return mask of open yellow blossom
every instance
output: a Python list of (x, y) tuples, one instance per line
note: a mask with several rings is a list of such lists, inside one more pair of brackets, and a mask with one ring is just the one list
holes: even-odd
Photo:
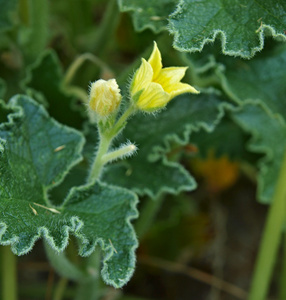
[(134, 75), (130, 88), (131, 97), (135, 104), (139, 109), (147, 112), (151, 112), (164, 107), (174, 97), (184, 93), (199, 93), (195, 88), (188, 84), (179, 82), (184, 77), (187, 67), (174, 67), (162, 68), (162, 61), (161, 54), (157, 46), (156, 42), (154, 42), (154, 49), (147, 62), (143, 57), (141, 65)]

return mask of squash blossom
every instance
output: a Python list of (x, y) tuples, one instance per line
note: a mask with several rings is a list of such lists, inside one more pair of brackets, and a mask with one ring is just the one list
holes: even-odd
[(120, 103), (122, 97), (120, 93), (120, 90), (117, 83), (115, 79), (111, 79), (107, 81), (101, 79), (92, 83), (90, 87), (89, 98), (89, 105), (90, 109), (94, 111), (99, 116), (104, 118), (107, 117), (117, 110)]
[(176, 96), (186, 93), (199, 93), (195, 88), (188, 84), (179, 82), (184, 77), (187, 67), (174, 67), (162, 68), (162, 61), (161, 54), (157, 46), (156, 42), (154, 42), (154, 47), (151, 55), (147, 62), (143, 57), (141, 65), (134, 75), (130, 88), (131, 98), (137, 108), (147, 112), (151, 112), (165, 107), (168, 102)]

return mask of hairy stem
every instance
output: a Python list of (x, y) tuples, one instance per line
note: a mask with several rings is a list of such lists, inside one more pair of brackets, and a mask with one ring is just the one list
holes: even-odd
[(100, 137), (100, 141), (96, 155), (95, 159), (91, 167), (90, 173), (87, 181), (90, 183), (95, 181), (95, 180), (99, 179), (102, 169), (104, 162), (102, 159), (102, 158), (107, 152), (109, 148), (112, 138), (108, 137), (103, 134), (101, 134)]
[(250, 292), (248, 300), (261, 300), (266, 299), (274, 266), (283, 229), (283, 225), (285, 218), (286, 183), (286, 151), (284, 157), (281, 167), (280, 172), (273, 197), (271, 206), (270, 206), (262, 239), (256, 264)]

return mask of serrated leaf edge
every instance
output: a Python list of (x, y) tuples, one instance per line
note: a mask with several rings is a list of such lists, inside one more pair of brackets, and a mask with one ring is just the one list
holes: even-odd
[[(63, 76), (63, 71), (60, 65), (56, 52), (52, 49), (47, 49), (40, 54), (42, 55), (37, 56), (36, 61), (26, 67), (26, 75), (20, 82), (20, 86), (28, 95), (33, 94), (33, 92), (38, 93), (43, 97), (41, 98), (45, 99), (46, 103), (40, 103), (46, 107), (49, 105), (47, 100), (43, 94), (43, 93), (34, 89), (29, 87), (28, 84), (31, 80), (33, 77), (32, 72), (33, 74), (33, 70), (37, 68), (41, 65), (43, 58), (49, 55), (50, 55), (53, 61), (57, 67), (56, 71), (59, 77), (62, 78)], [(59, 88), (62, 88), (61, 84)]]
[(47, 191), (51, 188), (58, 186), (64, 179), (68, 172), (77, 164), (83, 159), (82, 152), (85, 143), (85, 139), (82, 133), (71, 127), (62, 124), (55, 120), (54, 118), (50, 117), (48, 113), (41, 104), (38, 103), (29, 97), (25, 95), (14, 95), (9, 101), (8, 105), (5, 106), (9, 109), (18, 110), (17, 112), (8, 115), (8, 122), (0, 124), (0, 129), (6, 127), (6, 131), (10, 127), (12, 127), (15, 119), (24, 116), (24, 111), (22, 107), (18, 103), (18, 99), (22, 98), (29, 102), (33, 105), (37, 106), (42, 115), (50, 120), (51, 123), (59, 129), (64, 128), (65, 132), (69, 132), (80, 137), (80, 141), (76, 149), (75, 148), (75, 153), (77, 153), (77, 159), (74, 159), (71, 163), (67, 165), (66, 170), (59, 176), (57, 181), (47, 186), (44, 186), (44, 190)]
[[(86, 257), (93, 253), (97, 245), (100, 246), (101, 250), (105, 253), (103, 257), (103, 267), (101, 271), (102, 276), (106, 283), (118, 288), (119, 288), (126, 284), (134, 273), (136, 260), (135, 251), (138, 246), (138, 241), (135, 232), (131, 223), (132, 220), (138, 217), (138, 212), (137, 208), (138, 198), (134, 193), (124, 188), (105, 184), (101, 182), (97, 182), (100, 186), (112, 188), (114, 190), (124, 191), (124, 193), (129, 193), (133, 199), (130, 204), (130, 206), (132, 213), (126, 216), (125, 220), (132, 233), (132, 239), (134, 240), (134, 244), (130, 250), (130, 254), (132, 267), (124, 280), (122, 278), (121, 284), (118, 284), (110, 278), (108, 270), (108, 262), (115, 253), (115, 251), (111, 244), (105, 244), (103, 238), (97, 238), (92, 245), (81, 230), (84, 226), (84, 222), (77, 216), (72, 216), (67, 222), (71, 224), (63, 226), (63, 237), (61, 245), (57, 245), (53, 237), (45, 226), (38, 227), (37, 232), (31, 240), (31, 243), (20, 252), (17, 249), (17, 245), (21, 240), (18, 236), (14, 236), (10, 239), (6, 241), (2, 241), (2, 238), (8, 228), (7, 224), (0, 222), (0, 244), (6, 246), (11, 245), (11, 249), (13, 253), (20, 256), (26, 254), (31, 251), (37, 240), (44, 238), (51, 248), (57, 252), (61, 252), (64, 251), (68, 244), (69, 240), (69, 235), (72, 234), (81, 241), (81, 246), (79, 250), (79, 255)], [(94, 183), (88, 185), (72, 188), (64, 202), (67, 203), (69, 197), (78, 190), (84, 190), (88, 189), (94, 185)]]
[[(115, 253), (114, 247), (110, 244), (105, 245), (104, 241), (101, 237), (96, 239), (93, 245), (89, 245), (88, 239), (82, 238), (81, 242), (83, 243), (79, 250), (79, 254), (85, 257), (91, 255), (94, 251), (96, 246), (99, 245), (104, 252), (106, 253), (103, 258), (103, 267), (101, 271), (102, 276), (106, 283), (111, 285), (117, 288), (121, 287), (128, 282), (131, 277), (134, 273), (136, 260), (135, 251), (139, 244), (133, 227), (131, 221), (135, 219), (140, 215), (137, 209), (137, 205), (139, 201), (137, 195), (128, 189), (104, 183), (98, 180), (97, 182), (78, 187), (73, 187), (68, 194), (63, 204), (63, 207), (68, 204), (69, 199), (71, 198), (73, 194), (80, 190), (86, 190), (90, 188), (95, 184), (98, 184), (102, 187), (106, 187), (114, 189), (112, 190), (122, 191), (125, 193), (129, 193), (133, 199), (130, 204), (130, 208), (133, 213), (128, 215), (125, 220), (128, 226), (132, 233), (132, 237), (131, 237), (134, 241), (134, 245), (130, 248), (131, 263), (133, 267), (128, 274), (124, 281), (119, 285), (110, 278), (108, 271), (108, 261)], [(83, 233), (81, 236), (84, 237)]]
[[(147, 29), (148, 29), (152, 30), (155, 34), (159, 34), (159, 33), (167, 30), (168, 28), (168, 26), (163, 26), (159, 29), (156, 28), (156, 26), (154, 26), (152, 22), (149, 24), (145, 24), (141, 27), (139, 27), (133, 14), (136, 12), (136, 8), (135, 7), (131, 7), (125, 6), (122, 2), (122, 0), (118, 0), (118, 5), (121, 12), (127, 12), (131, 13), (132, 17), (133, 24), (137, 32), (142, 32)], [(166, 21), (168, 20), (166, 17)]]
[(276, 32), (275, 28), (269, 25), (263, 24), (260, 26), (259, 35), (258, 34), (259, 40), (259, 46), (252, 48), (249, 55), (244, 55), (241, 50), (239, 51), (227, 50), (226, 48), (227, 42), (227, 38), (226, 33), (222, 30), (213, 30), (213, 34), (211, 38), (207, 38), (203, 39), (199, 47), (193, 47), (189, 49), (179, 46), (180, 33), (176, 30), (172, 24), (171, 18), (179, 14), (183, 11), (184, 0), (179, 0), (179, 2), (176, 9), (173, 13), (169, 15), (169, 23), (167, 28), (170, 33), (174, 35), (173, 47), (177, 50), (181, 52), (201, 52), (203, 49), (205, 44), (215, 42), (217, 37), (221, 37), (222, 50), (222, 54), (236, 57), (240, 57), (246, 59), (251, 59), (255, 54), (263, 49), (264, 45), (264, 33), (266, 30), (271, 34), (273, 38), (281, 41), (286, 41), (286, 35)]
[[(263, 178), (268, 169), (267, 164), (271, 162), (274, 158), (274, 154), (272, 148), (266, 146), (256, 145), (256, 143), (259, 139), (260, 133), (256, 130), (245, 125), (241, 122), (234, 118), (234, 122), (235, 122), (245, 131), (251, 134), (251, 137), (247, 143), (246, 147), (250, 152), (261, 153), (265, 156), (258, 161), (258, 168), (260, 171), (257, 178), (258, 185), (257, 190), (259, 199), (261, 203), (268, 204), (270, 199), (263, 197), (264, 183)], [(249, 105), (261, 107), (270, 118), (280, 123), (286, 130), (286, 125), (284, 120), (281, 115), (272, 112), (261, 100), (257, 99), (256, 100), (252, 99), (248, 99), (239, 107), (230, 109), (231, 112), (234, 113), (241, 111), (244, 107)]]

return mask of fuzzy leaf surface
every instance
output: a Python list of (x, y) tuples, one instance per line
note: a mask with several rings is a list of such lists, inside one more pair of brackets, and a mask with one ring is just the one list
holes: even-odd
[(266, 203), (270, 203), (272, 197), (279, 173), (286, 147), (286, 127), (285, 122), (281, 117), (274, 114), (264, 105), (262, 105), (260, 101), (246, 101), (239, 111), (233, 113), (233, 118), (244, 130), (252, 135), (252, 139), (249, 141), (248, 150), (252, 152), (263, 154), (264, 156), (258, 163), (259, 172), (258, 179), (258, 197), (261, 202)]
[(133, 273), (135, 262), (134, 250), (138, 243), (129, 221), (137, 215), (136, 205), (137, 199), (133, 193), (121, 188), (108, 186), (100, 183), (96, 183), (72, 189), (62, 207), (52, 208), (48, 200), (48, 190), (61, 182), (67, 171), (80, 160), (84, 140), (82, 135), (75, 130), (62, 125), (51, 119), (43, 108), (28, 97), (18, 96), (11, 99), (8, 106), (1, 105), (7, 112), (12, 109), (13, 113), (8, 114), (8, 122), (0, 124), (0, 245), (11, 245), (13, 253), (20, 255), (28, 253), (39, 238), (44, 237), (54, 250), (63, 251), (68, 243), (70, 233), (79, 239), (80, 248), (79, 253), (84, 256), (90, 255), (94, 250), (95, 246), (99, 245), (103, 252), (104, 263), (102, 271), (103, 279), (109, 284), (119, 287), (126, 283)]
[(225, 66), (222, 79), (224, 89), (230, 92), (233, 97), (238, 103), (242, 103), (247, 99), (260, 99), (264, 103), (275, 113), (281, 114), (286, 121), (286, 106), (284, 101), (286, 93), (286, 71), (286, 45), (279, 45), (279, 46), (269, 50), (265, 50), (250, 61), (246, 61), (242, 59), (218, 56), (218, 61)]
[(148, 28), (154, 31), (155, 33), (159, 33), (161, 31), (166, 30), (168, 23), (167, 19), (170, 14), (175, 10), (178, 0), (163, 0), (159, 1), (129, 0), (118, 0), (119, 6), (121, 12), (131, 12), (135, 29), (135, 30), (140, 32)]
[(212, 42), (218, 37), (220, 37), (224, 54), (246, 58), (250, 58), (264, 47), (264, 36), (270, 35), (279, 40), (286, 41), (285, 29), (286, 23), (286, 2), (283, 0), (274, 1), (254, 0), (249, 1), (215, 0), (181, 0), (176, 10), (170, 17), (170, 25), (169, 30), (174, 36), (174, 47), (180, 51), (200, 51), (206, 43)]
[(162, 192), (168, 192), (174, 194), (184, 190), (192, 190), (196, 188), (196, 183), (193, 177), (179, 164), (171, 161), (167, 159), (166, 154), (172, 149), (172, 145), (186, 145), (189, 141), (191, 132), (202, 130), (211, 131), (219, 121), (223, 114), (222, 102), (219, 97), (213, 94), (187, 95), (186, 94), (171, 101), (166, 109), (154, 116), (139, 114), (129, 121), (123, 133), (124, 137), (135, 143), (139, 149), (137, 154), (128, 160), (111, 165), (103, 175), (103, 180), (115, 184), (132, 189), (140, 194), (146, 194), (152, 197), (155, 197)]

